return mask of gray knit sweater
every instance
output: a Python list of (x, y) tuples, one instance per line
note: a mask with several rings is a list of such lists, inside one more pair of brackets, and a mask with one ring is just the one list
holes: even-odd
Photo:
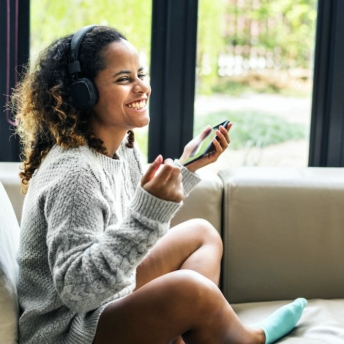
[[(18, 260), (20, 269), (18, 290), (21, 313), (19, 321), (19, 344), (59, 343), (82, 344), (92, 343), (101, 313), (110, 302), (130, 294), (135, 287), (135, 272), (137, 266), (161, 236), (168, 232), (170, 220), (182, 204), (161, 200), (146, 192), (139, 184), (142, 173), (137, 149), (126, 148), (123, 142), (118, 152), (120, 160), (113, 160), (86, 147), (65, 150), (57, 146), (52, 149), (32, 178), (24, 204), (21, 228), (21, 242)], [(197, 176), (182, 168), (184, 192), (186, 196), (199, 181)]]

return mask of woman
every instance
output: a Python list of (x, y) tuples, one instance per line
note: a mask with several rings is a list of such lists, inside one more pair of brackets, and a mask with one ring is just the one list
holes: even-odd
[[(228, 127), (217, 130), (218, 141), (214, 139), (215, 153), (184, 168), (176, 161), (158, 156), (143, 175), (132, 129), (150, 123), (146, 107), (151, 90), (145, 79), (137, 51), (120, 33), (110, 27), (96, 26), (76, 32), (77, 44), (68, 36), (54, 42), (42, 53), (35, 68), (28, 72), (12, 98), (17, 115), (18, 128), (24, 147), (24, 163), (21, 175), (23, 186), (28, 189), (23, 211), (19, 260), (20, 270), (18, 293), (21, 312), (19, 323), (20, 343), (184, 343), (271, 343), (291, 330), (301, 316), (306, 300), (299, 299), (279, 310), (262, 323), (250, 329), (241, 323), (218, 289), (222, 243), (215, 229), (207, 222), (199, 219), (186, 222), (169, 230), (170, 220), (180, 207), (183, 199), (200, 180), (194, 172), (199, 168), (215, 161), (229, 144)], [(83, 92), (78, 86), (92, 89), (85, 106)], [(80, 86), (78, 82), (91, 84)]]

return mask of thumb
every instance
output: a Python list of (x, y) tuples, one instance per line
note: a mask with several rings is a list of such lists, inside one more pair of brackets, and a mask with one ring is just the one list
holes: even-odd
[(163, 161), (163, 159), (161, 155), (159, 155), (155, 160), (153, 163), (151, 163), (146, 172), (143, 176), (141, 180), (141, 186), (145, 185), (147, 183), (151, 180), (152, 180), (155, 175), (156, 171), (158, 170), (161, 165)]

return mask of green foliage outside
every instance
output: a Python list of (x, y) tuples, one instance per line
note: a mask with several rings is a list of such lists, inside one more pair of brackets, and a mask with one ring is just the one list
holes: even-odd
[(305, 125), (291, 123), (277, 116), (267, 115), (264, 113), (256, 111), (239, 111), (233, 112), (219, 111), (203, 116), (198, 116), (194, 128), (194, 135), (199, 134), (204, 127), (208, 125), (214, 125), (221, 122), (225, 119), (229, 119), (236, 125), (231, 132), (231, 149), (241, 149), (250, 146), (263, 147), (284, 142), (290, 140), (295, 140), (307, 138), (307, 129)]
[[(282, 143), (289, 140), (298, 140), (308, 138), (308, 128), (304, 125), (289, 122), (282, 118), (257, 111), (238, 111), (234, 112), (218, 111), (202, 116), (198, 116), (194, 126), (194, 136), (198, 135), (206, 125), (214, 125), (221, 122), (227, 118), (231, 120), (236, 125), (231, 132), (231, 149), (237, 150), (247, 147), (265, 147), (270, 145)], [(148, 145), (147, 141), (148, 137), (144, 133), (136, 133), (136, 138), (144, 156), (148, 155), (147, 149)]]
[(219, 53), (225, 49), (225, 38), (222, 33), (223, 29), (223, 11), (226, 0), (199, 0), (197, 43), (196, 77), (197, 92), (203, 94), (209, 94), (213, 93), (212, 89), (212, 85), (216, 84), (218, 79), (217, 66)]
[[(213, 112), (203, 116), (197, 116), (194, 126), (194, 136), (198, 135), (205, 126), (210, 125), (214, 125), (221, 122), (227, 118), (231, 120), (236, 125), (231, 132), (231, 149), (237, 150), (249, 147), (264, 147), (285, 142), (291, 140), (297, 140), (306, 139), (309, 134), (309, 129), (306, 125), (295, 123), (291, 123), (280, 117), (270, 115), (257, 111), (220, 111)], [(143, 155), (147, 160), (148, 152), (148, 135), (141, 131), (134, 134)]]
[(113, 26), (125, 35), (130, 42), (137, 48), (139, 52), (144, 51), (148, 58), (150, 55), (152, 0), (127, 0), (123, 1), (103, 0), (61, 0), (57, 1), (47, 0), (31, 0), (31, 18), (31, 57), (35, 58), (39, 52), (54, 40), (65, 35), (73, 33), (80, 28), (87, 25), (96, 24)]

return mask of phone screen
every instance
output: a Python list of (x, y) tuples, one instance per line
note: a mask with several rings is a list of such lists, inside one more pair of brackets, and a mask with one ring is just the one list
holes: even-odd
[(212, 142), (212, 141), (216, 135), (216, 131), (221, 125), (225, 127), (229, 124), (229, 120), (227, 120), (213, 127), (207, 134), (199, 143), (186, 160), (185, 159), (184, 166), (185, 166), (196, 160), (200, 159), (200, 158), (209, 154), (210, 154), (215, 151), (215, 147)]

